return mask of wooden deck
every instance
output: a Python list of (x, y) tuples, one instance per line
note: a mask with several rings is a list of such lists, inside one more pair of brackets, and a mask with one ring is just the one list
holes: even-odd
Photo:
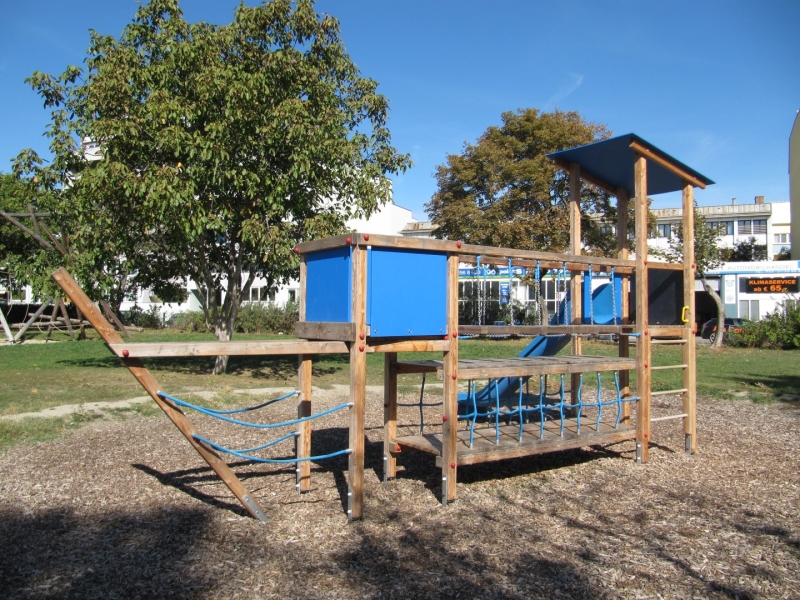
[[(636, 370), (636, 360), (629, 358), (581, 355), (562, 355), (525, 358), (477, 359), (459, 360), (456, 373), (459, 380), (484, 379), (507, 377), (523, 377), (541, 375)], [(442, 360), (426, 360), (426, 361), (397, 362), (397, 373), (436, 372), (439, 379), (443, 377)]]
[[(519, 440), (519, 424), (501, 426), (499, 444), (496, 443), (495, 428), (483, 426), (475, 429), (473, 447), (469, 448), (469, 429), (458, 430), (457, 465), (467, 465), (498, 460), (539, 454), (594, 445), (607, 444), (635, 438), (636, 431), (634, 426), (621, 424), (615, 428), (613, 422), (600, 422), (600, 428), (596, 427), (596, 419), (582, 417), (580, 435), (577, 431), (577, 419), (564, 419), (564, 432), (562, 437), (560, 430), (560, 421), (545, 421), (544, 436), (540, 438), (540, 426), (538, 422), (523, 425), (523, 437)], [(436, 455), (438, 464), (441, 460), (442, 446), (442, 434), (423, 434), (396, 438), (393, 443), (400, 446), (402, 450), (417, 450)]]

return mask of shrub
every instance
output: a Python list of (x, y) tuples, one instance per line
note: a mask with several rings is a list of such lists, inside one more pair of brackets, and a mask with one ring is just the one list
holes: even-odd
[(151, 305), (146, 312), (136, 304), (129, 310), (123, 314), (129, 325), (150, 329), (159, 329), (165, 327), (165, 315), (162, 315), (160, 307), (156, 305)]
[(235, 325), (235, 331), (242, 333), (274, 333), (293, 334), (296, 323), (299, 317), (299, 304), (290, 302), (282, 307), (271, 304), (252, 303), (241, 306)]
[(173, 326), (179, 330), (191, 332), (211, 332), (214, 330), (207, 326), (203, 311), (188, 311), (180, 313), (175, 316)]
[(731, 345), (751, 347), (763, 347), (781, 349), (800, 349), (800, 301), (796, 298), (790, 298), (780, 303), (774, 312), (767, 314), (760, 322), (747, 322), (743, 328), (741, 333), (726, 339)]

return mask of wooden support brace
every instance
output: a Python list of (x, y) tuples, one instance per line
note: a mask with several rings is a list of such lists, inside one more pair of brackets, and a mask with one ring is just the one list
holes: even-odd
[[(443, 405), (442, 456), (442, 487), (441, 498), (444, 505), (456, 499), (457, 468), (458, 460), (457, 448), (458, 440), (458, 416), (457, 411), (458, 379), (458, 345), (457, 338), (453, 338), (449, 351), (443, 352)], [(458, 256), (451, 254), (447, 260), (447, 310), (446, 314), (447, 324), (446, 332), (451, 335), (458, 330)]]
[[(363, 518), (364, 488), (365, 418), (366, 388), (366, 346), (361, 340), (349, 343), (350, 367), (350, 397), (352, 405), (350, 409), (348, 483), (348, 519), (351, 521)], [(352, 301), (351, 312), (358, 336), (366, 335), (366, 275), (367, 271), (366, 248), (354, 246), (352, 254)]]
[(395, 444), (397, 420), (397, 353), (387, 352), (384, 356), (384, 468), (383, 476), (384, 483), (396, 477), (396, 467)]
[[(300, 395), (298, 406), (298, 418), (311, 417), (312, 389), (312, 355), (298, 355), (298, 379)], [(296, 440), (296, 458), (307, 458), (311, 456), (311, 440), (312, 432), (311, 421), (307, 420), (299, 424)], [(306, 460), (296, 463), (297, 489), (299, 493), (308, 492), (310, 488), (310, 481), (311, 465), (310, 461)]]
[[(158, 393), (162, 388), (140, 360), (135, 358), (123, 358), (122, 361), (142, 386), (181, 432), (190, 444), (210, 466), (240, 501), (250, 515), (261, 521), (266, 521), (266, 516), (262, 508), (224, 461), (218, 456), (216, 452), (194, 438), (197, 431), (190, 419), (176, 406), (171, 402), (162, 398)], [(61, 268), (51, 274), (54, 280), (79, 308), (107, 344), (121, 343), (122, 339), (65, 269)]]

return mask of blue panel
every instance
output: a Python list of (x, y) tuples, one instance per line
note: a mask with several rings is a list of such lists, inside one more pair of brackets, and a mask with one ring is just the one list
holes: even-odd
[(310, 253), (306, 255), (306, 288), (305, 292), (306, 312), (306, 321), (339, 322), (351, 322), (351, 247), (344, 247)]
[(447, 256), (442, 254), (402, 249), (372, 248), (368, 258), (368, 293), (367, 298), (370, 335), (380, 337), (398, 337), (440, 335), (446, 333), (446, 308)]

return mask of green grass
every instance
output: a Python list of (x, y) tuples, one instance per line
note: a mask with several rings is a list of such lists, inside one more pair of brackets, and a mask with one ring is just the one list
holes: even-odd
[[(145, 395), (144, 391), (117, 358), (97, 338), (73, 343), (64, 335), (56, 334), (63, 342), (0, 347), (0, 415), (39, 411), (53, 406), (125, 399)], [(782, 394), (796, 394), (800, 387), (800, 351), (738, 349), (728, 348), (714, 352), (707, 346), (699, 346), (697, 352), (698, 376), (698, 395), (728, 398), (747, 398), (754, 401), (773, 401)], [(175, 358), (144, 361), (166, 391), (178, 396), (200, 390), (216, 391), (222, 400), (235, 397), (231, 392), (238, 389), (296, 385), (297, 361), (295, 356), (273, 357), (231, 357), (229, 373), (221, 376), (211, 375), (214, 358)], [(0, 421), (0, 446), (34, 440), (50, 439), (80, 425), (92, 416), (61, 419), (30, 419), (20, 422)], [(496, 358), (516, 356), (529, 339), (463, 340), (459, 345), (460, 358)], [(320, 387), (349, 383), (349, 357), (344, 355), (319, 355), (313, 362), (313, 385)], [(200, 341), (214, 339), (213, 335), (160, 330), (134, 334), (133, 342)], [(680, 364), (681, 346), (653, 345), (653, 365)], [(680, 371), (653, 371), (653, 390), (682, 388)], [(383, 354), (368, 354), (367, 359), (367, 385), (383, 384)], [(585, 341), (584, 354), (615, 356), (617, 345)], [(420, 381), (420, 375), (402, 375), (398, 381), (401, 391), (415, 392)], [(151, 414), (159, 411), (148, 403), (118, 414)], [(402, 353), (399, 360), (435, 359), (436, 354)], [(236, 335), (237, 340), (258, 339), (288, 339), (284, 336), (253, 335)], [(611, 377), (604, 377), (604, 386), (609, 385)], [(440, 383), (429, 376), (429, 383)]]

